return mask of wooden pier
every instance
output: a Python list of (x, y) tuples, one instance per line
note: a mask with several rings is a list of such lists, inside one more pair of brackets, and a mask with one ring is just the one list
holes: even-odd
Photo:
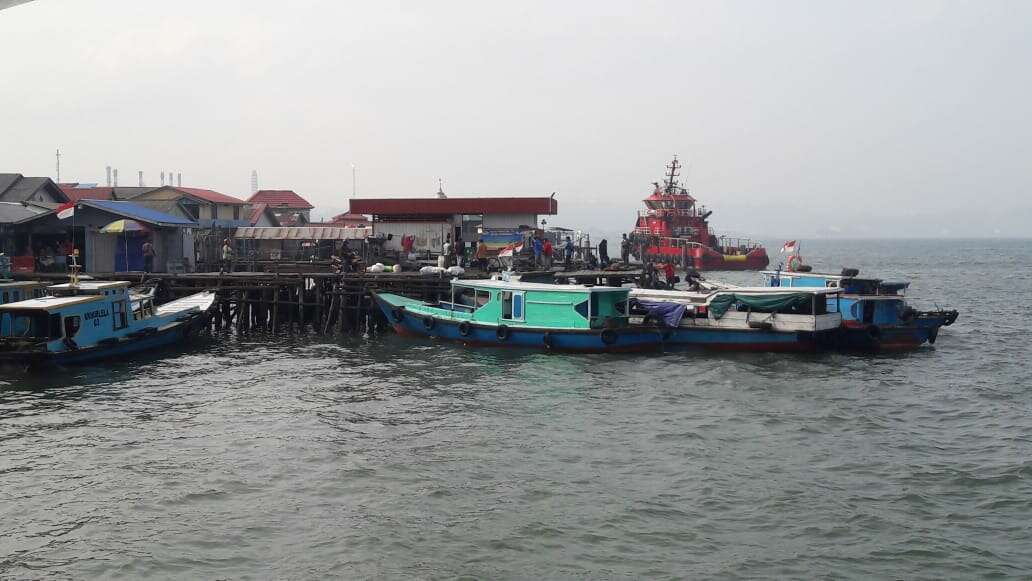
[[(388, 324), (374, 303), (370, 291), (381, 290), (432, 301), (449, 296), (451, 275), (423, 275), (413, 271), (400, 273), (331, 273), (324, 270), (308, 272), (298, 268), (296, 272), (170, 273), (121, 272), (117, 273), (89, 273), (91, 278), (99, 280), (127, 280), (140, 287), (155, 287), (156, 302), (160, 304), (206, 290), (214, 291), (217, 297), (211, 322), (214, 329), (230, 329), (240, 332), (259, 330), (278, 332), (316, 333), (328, 335), (371, 332)], [(542, 271), (523, 273), (524, 280), (564, 284), (618, 285), (643, 282), (643, 270), (619, 271)], [(66, 282), (69, 275), (54, 273), (15, 274), (18, 279)], [(488, 272), (468, 271), (460, 278), (469, 279), (487, 278)]]

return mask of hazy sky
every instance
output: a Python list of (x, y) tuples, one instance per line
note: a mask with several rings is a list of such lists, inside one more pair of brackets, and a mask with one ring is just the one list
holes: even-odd
[(1032, 1), (931, 2), (773, 1), (739, 2), (476, 1), (362, 2), (283, 0), (39, 0), (0, 11), (0, 171), (54, 176), (54, 149), (61, 148), (63, 181), (103, 182), (105, 164), (120, 168), (120, 185), (135, 185), (137, 169), (155, 186), (161, 170), (182, 171), (185, 184), (247, 197), (251, 170), (258, 169), (261, 188), (292, 188), (315, 203), (319, 217), (346, 209), (355, 162), (360, 197), (430, 194), (441, 176), (447, 192), (540, 195), (557, 191), (561, 214), (551, 223), (620, 232), (633, 226), (633, 215), (673, 154), (685, 161), (684, 183), (715, 212), (710, 222), (721, 232), (758, 236), (1032, 236)]

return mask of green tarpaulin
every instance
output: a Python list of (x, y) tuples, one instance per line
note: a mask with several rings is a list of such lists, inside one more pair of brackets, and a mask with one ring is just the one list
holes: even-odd
[(709, 310), (714, 318), (720, 319), (734, 303), (739, 302), (753, 309), (765, 312), (774, 312), (785, 308), (806, 306), (812, 299), (812, 295), (808, 293), (785, 293), (757, 295), (746, 295), (730, 293), (717, 296), (709, 303)]

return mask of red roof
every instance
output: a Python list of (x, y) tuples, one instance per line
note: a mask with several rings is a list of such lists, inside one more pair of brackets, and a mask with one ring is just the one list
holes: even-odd
[(247, 201), (253, 203), (265, 203), (272, 207), (283, 207), (295, 209), (313, 209), (314, 207), (306, 200), (291, 190), (259, 190), (252, 195)]
[(219, 204), (225, 204), (244, 205), (246, 202), (237, 198), (207, 189), (183, 187), (171, 187), (173, 189), (187, 193), (195, 197)]
[(341, 223), (345, 222), (352, 223), (356, 223), (361, 222), (366, 223), (370, 220), (365, 215), (350, 213), (344, 213), (333, 216), (329, 223)]
[(391, 215), (441, 215), (464, 214), (520, 214), (553, 215), (557, 213), (557, 201), (551, 197), (467, 197), (463, 198), (422, 198), (354, 199), (350, 200), (350, 212), (358, 214)]
[(110, 200), (114, 199), (112, 193), (114, 188), (110, 187), (78, 188), (74, 187), (75, 184), (60, 184), (61, 189), (70, 200), (76, 202), (86, 199), (93, 200)]
[(260, 218), (267, 208), (267, 204), (260, 203), (256, 204), (252, 207), (252, 211), (249, 217), (249, 221), (252, 226), (256, 225)]

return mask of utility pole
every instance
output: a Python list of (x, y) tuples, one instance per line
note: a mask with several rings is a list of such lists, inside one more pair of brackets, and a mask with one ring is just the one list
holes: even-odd
[(61, 180), (60, 175), (60, 159), (61, 155), (59, 149), (56, 149), (56, 183), (60, 183)]
[(353, 186), (352, 191), (352, 198), (356, 198), (357, 190), (356, 166), (353, 162), (351, 165), (352, 169)]

